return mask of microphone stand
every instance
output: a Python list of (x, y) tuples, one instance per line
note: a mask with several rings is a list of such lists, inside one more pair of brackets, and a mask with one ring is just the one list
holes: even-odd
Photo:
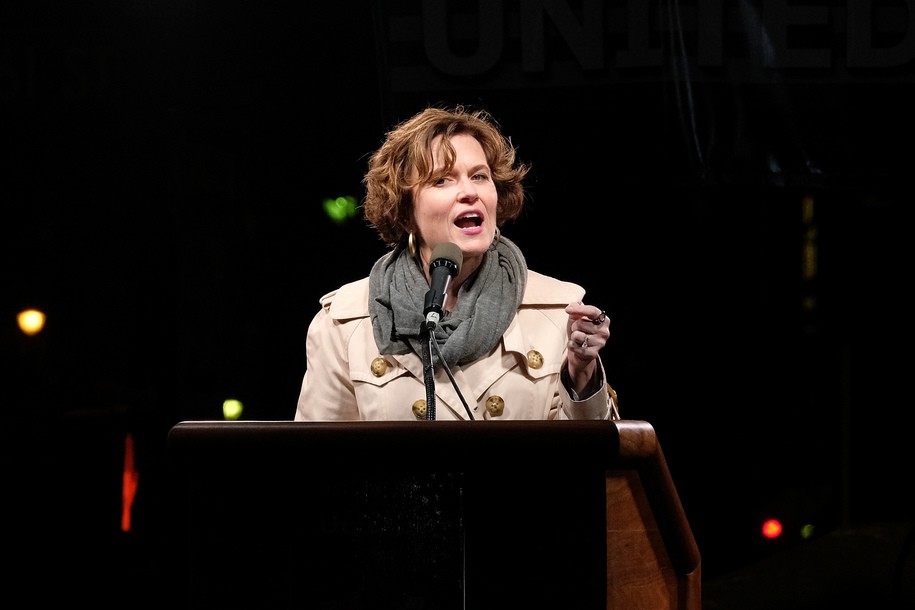
[(434, 332), (435, 323), (424, 323), (422, 333), (424, 333), (426, 338), (423, 348), (423, 361), (424, 381), (426, 392), (426, 420), (436, 420), (436, 403), (434, 373), (432, 354), (433, 344), (437, 347), (434, 336)]
[(429, 321), (423, 324), (422, 331), (427, 339), (423, 347), (423, 362), (424, 380), (426, 391), (426, 420), (435, 420), (435, 394), (434, 371), (432, 357), (433, 348), (440, 361), (470, 420), (475, 419), (447, 363), (443, 357), (437, 342), (434, 337), (434, 330), (437, 324), (433, 321)]

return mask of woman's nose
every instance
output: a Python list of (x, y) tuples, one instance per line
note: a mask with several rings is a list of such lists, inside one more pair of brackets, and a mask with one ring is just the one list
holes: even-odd
[(466, 178), (461, 181), (458, 197), (460, 201), (476, 201), (478, 198), (478, 192), (472, 180)]

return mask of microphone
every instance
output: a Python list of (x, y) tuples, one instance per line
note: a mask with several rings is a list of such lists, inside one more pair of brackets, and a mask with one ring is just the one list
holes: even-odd
[(459, 247), (450, 241), (435, 246), (432, 252), (432, 259), (430, 265), (430, 287), (425, 296), (423, 313), (426, 321), (426, 327), (430, 329), (437, 325), (443, 313), (443, 307), (446, 293), (452, 277), (457, 275), (463, 260), (463, 255)]

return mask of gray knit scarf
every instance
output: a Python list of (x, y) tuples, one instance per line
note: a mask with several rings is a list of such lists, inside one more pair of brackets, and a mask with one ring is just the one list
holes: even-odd
[[(442, 317), (435, 331), (435, 337), (443, 357), (449, 366), (464, 364), (484, 356), (497, 344), (513, 318), (521, 302), (527, 280), (527, 267), (522, 252), (513, 242), (502, 236), (489, 247), (476, 274), (461, 285), (455, 309)], [(421, 267), (402, 245), (383, 256), (373, 265), (369, 280), (369, 310), (376, 342), (381, 354), (405, 354), (412, 350), (420, 356), (423, 352), (424, 341), (420, 335), (425, 319), (423, 315), (424, 298), (429, 286)], [(434, 363), (438, 360), (433, 350)]]

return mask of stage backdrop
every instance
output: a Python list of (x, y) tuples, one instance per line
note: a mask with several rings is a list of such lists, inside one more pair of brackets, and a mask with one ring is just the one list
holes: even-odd
[[(2, 443), (5, 465), (16, 465), (24, 519), (37, 521), (36, 504), (63, 520), (62, 528), (101, 521), (79, 536), (118, 529), (100, 514), (119, 516), (118, 493), (80, 494), (77, 490), (119, 484), (124, 434), (134, 435), (141, 475), (132, 536), (155, 540), (164, 434), (178, 420), (219, 418), (224, 397), (241, 398), (247, 419), (291, 419), (305, 362), (305, 332), (322, 294), (365, 275), (385, 248), (359, 214), (340, 224), (324, 214), (325, 199), (360, 196), (365, 161), (391, 126), (428, 104), (466, 104), (491, 110), (531, 167), (527, 210), (503, 232), (523, 247), (531, 268), (580, 283), (612, 319), (612, 341), (602, 354), (625, 416), (654, 424), (697, 536), (707, 578), (779, 548), (759, 541), (759, 519), (774, 510), (789, 520), (792, 545), (808, 520), (826, 531), (842, 523), (892, 520), (912, 514), (912, 500), (895, 478), (911, 409), (904, 406), (911, 334), (907, 232), (915, 69), (914, 1), (694, 2), (509, 1), (333, 2), (316, 12), (310, 3), (203, 0), (191, 3), (17, 1), (0, 8), (0, 199), (3, 203), (3, 357), (9, 442)], [(38, 338), (19, 335), (12, 316), (26, 306), (46, 309), (49, 326)], [(63, 488), (41, 477), (65, 463), (71, 482)]]

